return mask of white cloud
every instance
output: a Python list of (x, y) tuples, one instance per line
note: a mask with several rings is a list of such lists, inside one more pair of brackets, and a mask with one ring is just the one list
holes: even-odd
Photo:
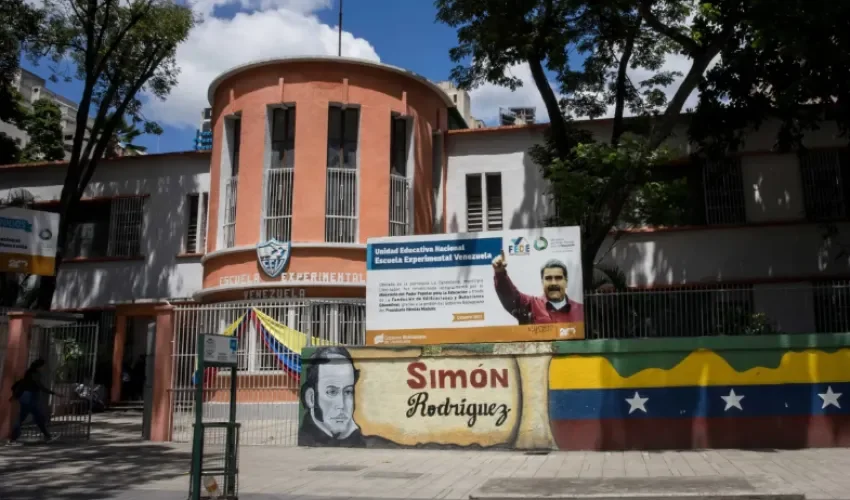
[[(505, 73), (519, 78), (524, 84), (513, 92), (508, 88), (496, 86), (488, 83), (470, 91), (472, 115), (490, 125), (497, 124), (499, 107), (536, 107), (537, 122), (548, 122), (549, 118), (544, 104), (531, 75), (530, 68), (524, 63), (509, 68)], [(677, 71), (685, 75), (690, 68), (692, 60), (682, 55), (677, 54), (668, 56), (666, 61), (662, 68), (663, 71)], [(639, 69), (629, 71), (629, 76), (635, 85), (652, 76), (655, 72)], [(669, 86), (665, 90), (668, 99), (673, 96), (681, 83), (683, 77), (679, 77)], [(698, 96), (696, 89), (688, 98), (683, 109), (687, 109), (696, 105)], [(612, 105), (604, 117), (613, 117), (613, 106)], [(719, 56), (710, 64), (709, 69), (719, 60)], [(555, 82), (550, 82), (551, 87), (556, 88)]]
[[(314, 12), (329, 5), (329, 0), (238, 0), (237, 4), (247, 8), (268, 8), (252, 12), (241, 12), (231, 19), (209, 17), (191, 32), (188, 40), (177, 48), (177, 61), (180, 68), (179, 82), (165, 102), (152, 99), (145, 106), (146, 117), (168, 125), (193, 128), (197, 127), (201, 111), (208, 106), (207, 91), (212, 80), (227, 69), (253, 61), (278, 57), (320, 55), (337, 55), (338, 30), (319, 21)], [(343, 56), (373, 60), (380, 60), (374, 48), (368, 41), (344, 31), (342, 41)], [(198, 11), (211, 11), (217, 6), (235, 3), (228, 0), (201, 0), (193, 7)]]
[(498, 124), (499, 108), (520, 107), (536, 107), (536, 121), (543, 122), (549, 121), (545, 106), (531, 75), (530, 69), (527, 63), (523, 63), (511, 67), (506, 70), (506, 74), (517, 78), (524, 83), (513, 92), (508, 88), (486, 83), (470, 91), (471, 107), (472, 116), (490, 125)]

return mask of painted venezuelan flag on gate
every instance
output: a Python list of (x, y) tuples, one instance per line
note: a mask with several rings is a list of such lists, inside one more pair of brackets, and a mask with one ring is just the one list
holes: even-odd
[(615, 353), (603, 355), (568, 355), (552, 358), (549, 376), (549, 413), (554, 438), (560, 449), (674, 449), (738, 447), (784, 447), (850, 446), (850, 348), (831, 352), (818, 350), (758, 352), (754, 351), (717, 352), (706, 350), (676, 353)]

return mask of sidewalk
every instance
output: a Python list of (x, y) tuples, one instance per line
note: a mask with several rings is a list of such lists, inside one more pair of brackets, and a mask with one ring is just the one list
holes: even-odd
[[(754, 492), (804, 493), (807, 498), (850, 498), (850, 449), (819, 449), (788, 451), (591, 452), (554, 452), (547, 455), (529, 455), (519, 452), (473, 451), (316, 449), (259, 447), (242, 447), (240, 457), (240, 500), (317, 500), (321, 498), (437, 498), (460, 499), (502, 492), (505, 485), (490, 479), (515, 478), (506, 485), (538, 493), (535, 488), (548, 485), (550, 489), (564, 483), (539, 480), (545, 478), (692, 478), (690, 485), (703, 485), (705, 495), (722, 493), (726, 487), (754, 484)], [(0, 500), (61, 499), (179, 500), (187, 497), (190, 447), (145, 443), (118, 430), (114, 434), (100, 432), (90, 444), (59, 444), (0, 449)], [(660, 485), (675, 479), (642, 482)]]

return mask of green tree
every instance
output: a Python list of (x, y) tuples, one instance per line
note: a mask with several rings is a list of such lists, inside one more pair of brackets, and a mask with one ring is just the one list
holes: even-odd
[[(551, 120), (546, 142), (530, 152), (551, 184), (558, 215), (555, 223), (581, 226), (585, 283), (593, 283), (594, 262), (612, 228), (625, 220), (680, 217), (664, 205), (681, 199), (688, 189), (663, 167), (675, 153), (664, 148), (676, 125), (690, 123), (690, 136), (712, 154), (729, 150), (745, 126), (757, 126), (769, 117), (783, 122), (777, 141), (790, 144), (798, 131), (815, 126), (815, 120), (800, 120), (807, 99), (824, 104), (847, 85), (845, 55), (840, 63), (825, 60), (831, 54), (844, 51), (841, 44), (848, 37), (845, 20), (850, 18), (850, 2), (832, 2), (826, 10), (799, 0), (716, 0), (710, 3), (693, 0), (524, 0), (516, 3), (496, 0), (437, 0), (437, 19), (457, 29), (458, 44), (449, 54), (457, 64), (451, 75), (461, 88), (472, 88), (484, 82), (515, 88), (523, 83), (505, 71), (517, 64), (527, 64)], [(596, 140), (573, 126), (575, 117), (600, 117), (610, 111), (614, 115), (610, 137)], [(662, 71), (663, 62), (673, 53), (687, 57), (689, 65), (684, 74)], [(682, 115), (687, 98), (697, 89), (702, 91), (697, 119), (688, 122)], [(665, 89), (680, 77), (679, 85), (668, 98)], [(631, 79), (636, 70), (649, 75), (640, 82)], [(830, 23), (834, 25), (822, 33), (812, 33)], [(718, 57), (721, 63), (708, 72), (710, 66)], [(583, 60), (580, 64), (570, 60), (572, 54)], [(815, 36), (817, 43), (809, 46), (809, 36)], [(786, 68), (774, 72), (774, 64)], [(744, 74), (743, 84), (734, 79)]]
[[(128, 119), (133, 123), (142, 123), (146, 133), (156, 129), (156, 125), (144, 119), (141, 112), (143, 91), (150, 97), (164, 99), (176, 83), (179, 70), (175, 58), (176, 47), (186, 39), (196, 20), (188, 5), (170, 0), (47, 0), (45, 4), (50, 31), (49, 51), (58, 66), (70, 60), (74, 75), (82, 84), (83, 90), (79, 100), (75, 134), (60, 200), (60, 224), (58, 240), (57, 272), (70, 224), (82, 195), (123, 120)], [(55, 278), (43, 277), (38, 306), (49, 309), (55, 289)], [(89, 137), (85, 133), (90, 116), (92, 120)]]
[[(21, 51), (26, 49), (38, 37), (43, 19), (43, 12), (22, 0), (4, 0), (0, 5), (0, 121), (7, 122), (22, 128), (22, 122), (26, 115), (19, 94), (15, 88), (14, 81), (18, 73)], [(0, 134), (0, 164), (16, 163), (20, 158), (20, 150), (15, 140), (4, 134)]]
[(23, 121), (23, 127), (29, 137), (27, 144), (22, 153), (22, 160), (26, 162), (63, 160), (65, 156), (63, 133), (62, 114), (58, 105), (49, 99), (42, 98), (33, 103), (33, 108)]
[[(113, 136), (107, 148), (105, 156), (111, 158), (122, 156), (137, 156), (146, 153), (147, 148), (135, 143), (138, 138), (145, 133), (137, 127), (138, 123), (128, 123), (126, 119), (122, 119)], [(155, 135), (161, 134), (162, 130), (157, 126), (152, 128), (151, 133)]]

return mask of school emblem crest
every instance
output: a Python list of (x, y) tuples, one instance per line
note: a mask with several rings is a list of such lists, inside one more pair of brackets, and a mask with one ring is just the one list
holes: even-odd
[(272, 239), (263, 243), (257, 245), (257, 252), (259, 265), (265, 274), (272, 278), (277, 278), (286, 269), (289, 259), (291, 251), (291, 242), (281, 242), (275, 239)]

